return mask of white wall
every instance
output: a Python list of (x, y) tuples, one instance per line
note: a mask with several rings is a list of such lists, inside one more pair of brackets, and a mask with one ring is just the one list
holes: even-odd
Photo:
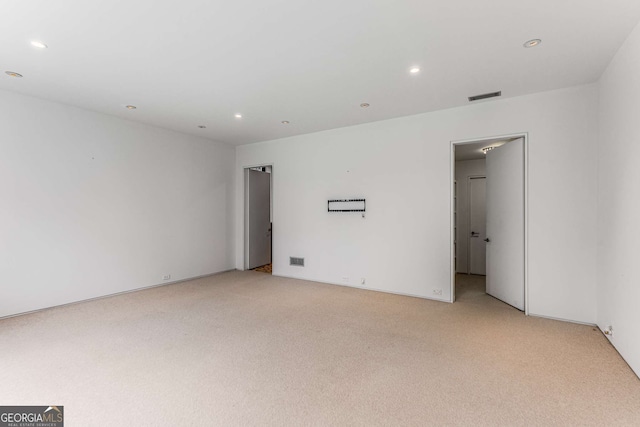
[(600, 141), (598, 150), (599, 162), (599, 191), (598, 256), (599, 260), (598, 283), (598, 325), (602, 328), (612, 325), (614, 329), (612, 342), (631, 367), (640, 375), (640, 284), (637, 267), (640, 256), (640, 229), (637, 222), (640, 217), (640, 169), (637, 164), (640, 157), (640, 130), (638, 126), (640, 117), (640, 26), (635, 29), (616, 55), (599, 82), (600, 108)]
[(457, 251), (457, 272), (462, 273), (468, 273), (468, 257), (469, 237), (470, 233), (469, 226), (469, 177), (476, 176), (486, 176), (486, 159), (479, 159), (477, 160), (455, 161), (455, 175), (457, 183), (457, 230), (458, 234), (456, 247)]
[(234, 268), (233, 234), (233, 176), (234, 148), (207, 140), (8, 92), (1, 92), (0, 97), (0, 262), (0, 317), (162, 283), (164, 274), (171, 274), (173, 281)]
[[(592, 323), (596, 321), (596, 179), (597, 89), (594, 84), (561, 90), (486, 102), (480, 104), (238, 147), (236, 153), (236, 268), (243, 268), (242, 185), (242, 167), (259, 164), (274, 163), (274, 274), (339, 284), (349, 276), (349, 285), (358, 286), (363, 276), (367, 288), (434, 298), (434, 290), (443, 289), (442, 300), (450, 301), (450, 141), (529, 132), (529, 298), (531, 314)], [(327, 199), (362, 197), (367, 199), (367, 215), (364, 220), (357, 214), (327, 213)], [(302, 268), (288, 265), (288, 256), (306, 257), (306, 266)]]

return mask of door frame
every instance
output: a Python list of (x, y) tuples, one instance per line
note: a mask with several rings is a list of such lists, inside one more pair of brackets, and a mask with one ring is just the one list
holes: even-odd
[(248, 270), (249, 264), (249, 235), (248, 231), (249, 213), (249, 206), (248, 199), (249, 195), (248, 188), (247, 170), (255, 168), (269, 167), (271, 168), (270, 177), (270, 211), (272, 228), (271, 233), (271, 242), (272, 248), (271, 253), (272, 265), (274, 261), (273, 242), (273, 223), (275, 222), (273, 205), (274, 181), (274, 163), (265, 163), (263, 164), (259, 164), (243, 166), (242, 170), (243, 180), (243, 247), (243, 270)]
[(457, 140), (450, 141), (450, 293), (451, 297), (449, 303), (455, 302), (455, 247), (454, 243), (455, 235), (454, 196), (455, 168), (455, 146), (471, 144), (491, 140), (523, 138), (524, 156), (523, 162), (524, 170), (524, 299), (525, 315), (529, 315), (529, 283), (528, 274), (529, 270), (528, 265), (529, 252), (528, 248), (529, 244), (529, 228), (528, 224), (529, 216), (529, 193), (528, 189), (529, 185), (529, 136), (528, 132), (520, 132), (522, 133), (507, 134), (477, 138)]

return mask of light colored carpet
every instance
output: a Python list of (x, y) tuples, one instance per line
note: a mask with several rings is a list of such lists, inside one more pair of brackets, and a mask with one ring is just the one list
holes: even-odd
[(452, 304), (289, 279), (249, 271), (227, 273), (183, 283), (44, 311), (0, 321), (0, 405), (64, 405), (67, 426), (352, 425), (542, 425), (640, 425), (640, 382), (603, 336), (592, 327), (530, 317), (484, 294), (477, 282), (458, 285), (458, 303)]

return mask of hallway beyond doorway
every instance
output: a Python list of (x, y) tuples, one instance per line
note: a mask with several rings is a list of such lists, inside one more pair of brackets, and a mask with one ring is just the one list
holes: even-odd
[[(456, 273), (471, 273), (486, 276), (485, 292), (527, 314), (527, 186), (527, 133), (497, 137), (451, 142), (451, 302), (456, 302)], [(477, 215), (471, 215), (470, 205), (474, 199), (477, 203)]]
[(262, 272), (265, 273), (272, 274), (272, 263), (270, 263), (259, 267), (253, 268), (252, 271)]
[(456, 294), (456, 301), (468, 300), (467, 301), (478, 297), (482, 295), (486, 295), (486, 276), (462, 274), (458, 273), (455, 278)]

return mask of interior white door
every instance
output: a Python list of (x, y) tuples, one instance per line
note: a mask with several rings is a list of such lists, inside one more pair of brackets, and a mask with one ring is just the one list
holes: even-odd
[(487, 293), (519, 309), (524, 311), (524, 140), (520, 138), (488, 152), (486, 158), (486, 196), (487, 218), (487, 276), (486, 285)]
[(248, 219), (248, 268), (251, 269), (271, 263), (271, 232), (270, 209), (270, 173), (249, 169), (247, 176), (247, 189), (248, 195), (247, 199)]
[(486, 275), (486, 243), (484, 240), (486, 237), (486, 181), (485, 177), (469, 177), (469, 223), (470, 229), (469, 242), (469, 274)]

